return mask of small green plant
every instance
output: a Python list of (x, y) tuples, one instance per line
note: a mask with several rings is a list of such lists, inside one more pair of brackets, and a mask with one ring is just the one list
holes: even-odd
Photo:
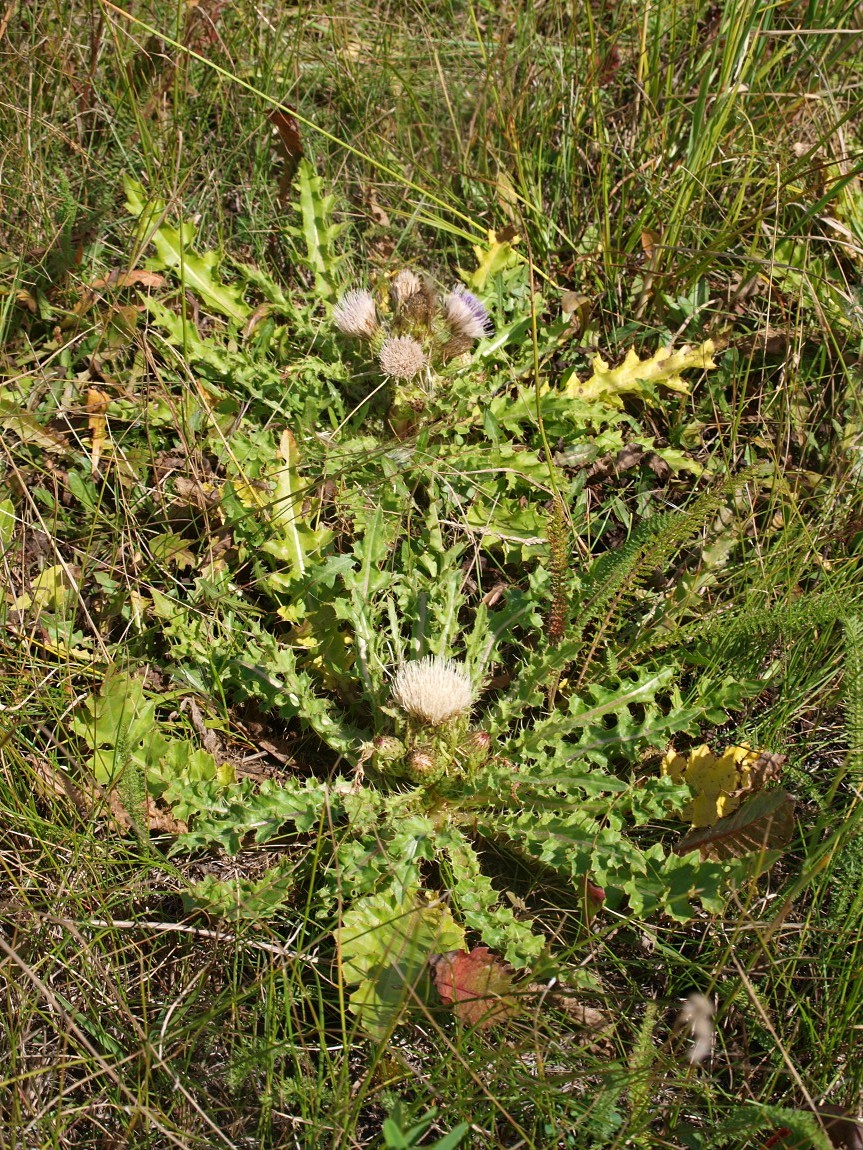
[(429, 1111), (415, 1124), (408, 1126), (400, 1104), (396, 1102), (382, 1127), (385, 1150), (407, 1150), (424, 1145), (430, 1150), (455, 1150), (462, 1142), (469, 1129), (468, 1123), (459, 1123), (448, 1133), (432, 1143), (422, 1142), (423, 1137), (437, 1116), (437, 1111), (433, 1109)]

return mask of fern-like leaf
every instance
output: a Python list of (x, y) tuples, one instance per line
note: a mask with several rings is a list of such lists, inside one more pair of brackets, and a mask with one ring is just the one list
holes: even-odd
[(855, 614), (844, 618), (844, 631), (845, 663), (843, 685), (846, 730), (848, 742), (848, 771), (855, 786), (859, 788), (863, 780), (863, 617)]
[(662, 569), (671, 557), (716, 514), (727, 494), (730, 480), (703, 492), (686, 511), (654, 516), (636, 530), (622, 548), (607, 552), (596, 561), (579, 597), (574, 624), (580, 636), (584, 636), (590, 626), (597, 626), (583, 661), (576, 685), (584, 682), (594, 656), (604, 636), (636, 588), (658, 569)]

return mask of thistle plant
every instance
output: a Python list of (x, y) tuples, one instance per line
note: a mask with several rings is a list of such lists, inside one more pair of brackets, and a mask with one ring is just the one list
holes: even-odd
[(435, 370), (470, 351), (476, 341), (489, 334), (491, 327), (487, 310), (478, 297), (458, 286), (441, 298), (428, 278), (404, 268), (391, 281), (387, 300), (378, 305), (370, 291), (352, 289), (345, 293), (333, 311), (333, 323), (344, 336), (367, 343), (381, 374), (395, 386), (393, 413), (397, 418), (410, 418), (424, 409)]

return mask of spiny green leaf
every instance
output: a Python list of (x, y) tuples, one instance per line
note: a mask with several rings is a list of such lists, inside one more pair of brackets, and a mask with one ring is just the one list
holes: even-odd
[(336, 934), (340, 966), (345, 983), (360, 985), (350, 998), (351, 1007), (366, 1032), (378, 1039), (384, 1039), (398, 1022), (406, 1006), (418, 994), (421, 980), (427, 977), (427, 963), (431, 955), (464, 948), (464, 931), (455, 923), (449, 910), (441, 903), (424, 904), (418, 901), (418, 891), (401, 892), (391, 889), (359, 900), (346, 912)]
[[(303, 504), (307, 489), (299, 475), (299, 451), (295, 438), (288, 428), (281, 435), (278, 456), (285, 465), (276, 473), (274, 498), (270, 508), (270, 522), (277, 532), (276, 537), (265, 542), (261, 549), (288, 564), (290, 577), (297, 578), (303, 576), (309, 568), (310, 558), (332, 537), (330, 532), (312, 529), (303, 515)], [(270, 584), (278, 588), (284, 584), (284, 578), (279, 574), (271, 577)]]
[(520, 258), (513, 248), (519, 237), (502, 233), (500, 238), (493, 230), (489, 230), (485, 244), (474, 244), (473, 248), (478, 267), (472, 272), (459, 271), (468, 287), (474, 291), (483, 292), (489, 280), (497, 274), (518, 263)]
[(216, 252), (197, 253), (191, 246), (195, 232), (194, 224), (184, 221), (179, 230), (164, 222), (165, 205), (156, 199), (147, 199), (144, 188), (127, 175), (124, 179), (127, 210), (141, 221), (139, 231), (142, 242), (153, 242), (158, 257), (147, 265), (157, 269), (170, 268), (176, 272), (183, 285), (198, 294), (203, 301), (224, 315), (238, 322), (244, 322), (252, 312), (237, 287), (225, 285), (217, 278), (216, 271), (219, 260)]
[(296, 180), (299, 192), (300, 229), (289, 228), (290, 233), (301, 235), (305, 245), (305, 262), (314, 275), (316, 291), (323, 300), (332, 301), (336, 295), (337, 271), (343, 258), (336, 253), (335, 245), (346, 225), (333, 222), (332, 215), (334, 196), (323, 194), (323, 182), (310, 162), (304, 158), (298, 167)]

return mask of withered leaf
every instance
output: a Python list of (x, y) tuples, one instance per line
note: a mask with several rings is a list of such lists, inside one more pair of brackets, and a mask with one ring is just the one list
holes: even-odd
[(304, 153), (299, 122), (288, 108), (277, 108), (268, 113), (268, 119), (278, 133), (281, 155), (284, 165), (279, 180), (279, 200), (283, 207), (290, 201), (292, 182)]
[(429, 961), (433, 972), (435, 985), (443, 1002), (454, 1007), (456, 1013), (463, 1023), (483, 1029), (504, 1021), (516, 1012), (517, 1004), (513, 994), (512, 977), (509, 968), (486, 947), (477, 947), (468, 952), (458, 950), (432, 956)]
[(778, 780), (783, 766), (786, 760), (786, 755), (762, 750), (749, 767), (748, 780), (746, 786), (740, 793), (747, 793), (764, 789), (768, 783)]
[(0, 401), (0, 429), (12, 432), (24, 443), (37, 446), (49, 452), (62, 453), (68, 451), (69, 446), (65, 438), (44, 426), (27, 410), (10, 401)]
[(98, 472), (107, 431), (107, 422), (106, 415), (110, 402), (110, 396), (100, 389), (88, 386), (86, 396), (86, 408), (88, 415), (88, 428), (91, 434), (91, 473), (95, 476)]
[(163, 288), (166, 284), (166, 280), (161, 274), (141, 269), (134, 269), (128, 270), (114, 269), (106, 275), (93, 280), (88, 286), (90, 291), (94, 292), (111, 287), (118, 289), (131, 286), (139, 286), (153, 288)]
[(745, 802), (732, 814), (720, 819), (713, 825), (697, 829), (684, 837), (675, 849), (679, 855), (698, 848), (703, 858), (725, 859), (741, 857), (747, 854), (783, 850), (793, 836), (795, 800), (785, 791), (779, 788), (757, 793)]

